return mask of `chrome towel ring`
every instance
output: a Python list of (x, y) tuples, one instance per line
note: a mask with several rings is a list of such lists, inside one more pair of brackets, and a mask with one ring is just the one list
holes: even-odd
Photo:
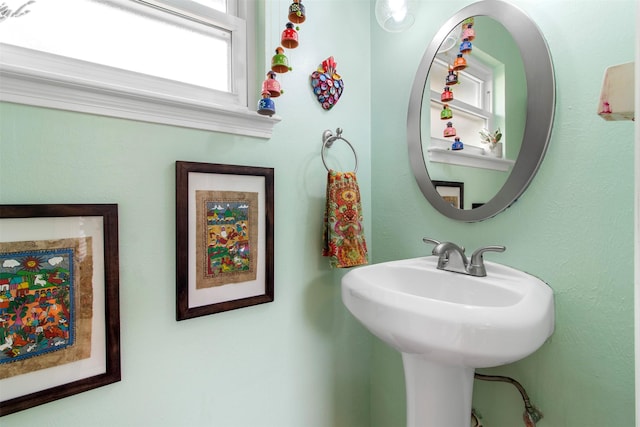
[(355, 159), (355, 166), (353, 172), (356, 173), (358, 168), (358, 159), (357, 154), (352, 144), (342, 136), (342, 128), (337, 128), (335, 136), (331, 130), (325, 130), (322, 135), (322, 139), (323, 143), (321, 151), (321, 155), (324, 166), (329, 171), (325, 158), (325, 149), (330, 148), (336, 140), (343, 140), (351, 149), (354, 155)]

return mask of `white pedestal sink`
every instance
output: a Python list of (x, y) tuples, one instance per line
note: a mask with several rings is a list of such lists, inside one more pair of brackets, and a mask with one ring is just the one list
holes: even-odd
[(495, 263), (485, 262), (487, 277), (476, 277), (436, 269), (438, 257), (432, 256), (369, 265), (352, 270), (342, 278), (342, 296), (345, 306), (372, 333), (402, 353), (407, 395), (407, 427), (469, 427), (470, 421), (474, 369), (512, 363), (529, 355), (538, 349), (553, 332), (554, 322), (553, 291), (544, 282), (526, 273)]

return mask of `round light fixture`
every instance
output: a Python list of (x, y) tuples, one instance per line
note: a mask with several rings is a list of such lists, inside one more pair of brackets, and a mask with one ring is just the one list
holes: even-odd
[(381, 28), (389, 32), (401, 32), (411, 27), (415, 20), (413, 12), (414, 6), (414, 0), (376, 0), (375, 7), (375, 13), (376, 19)]

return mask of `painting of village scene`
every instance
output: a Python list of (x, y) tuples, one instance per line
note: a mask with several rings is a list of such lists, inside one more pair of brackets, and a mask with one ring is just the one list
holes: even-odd
[(239, 201), (237, 197), (232, 197), (224, 192), (202, 192), (209, 195), (202, 200), (202, 215), (197, 215), (204, 225), (201, 229), (202, 235), (199, 260), (202, 267), (202, 280), (198, 282), (198, 287), (208, 287), (240, 282), (255, 279), (255, 259), (257, 255), (254, 247), (257, 224), (255, 222), (255, 213), (257, 201), (257, 194), (253, 198), (254, 193), (242, 193)]
[(8, 369), (15, 362), (33, 358), (64, 349), (74, 344), (75, 300), (73, 248), (57, 248), (55, 249), (42, 249), (14, 252), (0, 250), (0, 372), (3, 365)]

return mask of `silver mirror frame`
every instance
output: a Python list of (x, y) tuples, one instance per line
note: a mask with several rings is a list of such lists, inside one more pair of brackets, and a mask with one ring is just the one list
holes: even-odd
[[(472, 4), (460, 10), (443, 25), (429, 45), (419, 65), (410, 94), (407, 122), (407, 135), (410, 164), (419, 187), (426, 198), (439, 212), (451, 219), (468, 222), (480, 221), (493, 217), (513, 204), (527, 188), (535, 175), (545, 155), (551, 134), (555, 108), (555, 81), (551, 56), (545, 40), (538, 27), (523, 11), (512, 5), (500, 0), (484, 0)], [(492, 199), (480, 207), (468, 210), (458, 209), (445, 202), (436, 190), (428, 173), (422, 146), (421, 130), (422, 102), (428, 74), (432, 63), (442, 42), (451, 30), (470, 16), (488, 16), (501, 23), (511, 34), (520, 51), (524, 65), (527, 88), (527, 116), (521, 149), (514, 166), (505, 184)]]

